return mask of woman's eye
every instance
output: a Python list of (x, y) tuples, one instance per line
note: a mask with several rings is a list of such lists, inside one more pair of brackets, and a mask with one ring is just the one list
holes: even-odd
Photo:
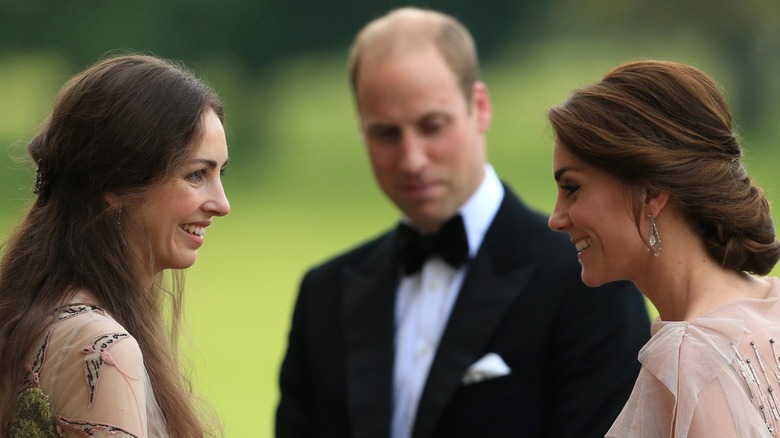
[(574, 184), (565, 184), (560, 186), (563, 190), (567, 192), (567, 196), (571, 195), (572, 194), (577, 191), (580, 187), (578, 185)]
[(206, 171), (202, 169), (191, 173), (188, 175), (188, 179), (189, 179), (194, 182), (198, 182), (202, 180), (204, 176), (205, 172)]

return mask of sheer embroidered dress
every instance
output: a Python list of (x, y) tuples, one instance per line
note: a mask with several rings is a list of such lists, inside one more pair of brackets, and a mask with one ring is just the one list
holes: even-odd
[(780, 281), (776, 278), (767, 279), (772, 282), (769, 296), (764, 299), (744, 299), (725, 304), (690, 322), (667, 322), (656, 320), (652, 327), (653, 336), (639, 354), (642, 369), (628, 402), (606, 437), (666, 437), (780, 437), (780, 307)]
[(30, 400), (41, 393), (48, 396), (53, 420), (60, 436), (110, 437), (115, 438), (128, 437), (145, 438), (165, 436), (165, 423), (159, 407), (156, 402), (137, 342), (122, 326), (96, 305), (74, 304), (59, 310), (51, 327), (31, 354), (26, 364), (26, 374), (20, 383), (19, 395)]

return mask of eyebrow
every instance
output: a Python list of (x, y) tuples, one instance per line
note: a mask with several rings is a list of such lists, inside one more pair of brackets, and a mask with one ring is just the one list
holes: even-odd
[(366, 131), (379, 130), (384, 130), (396, 128), (398, 125), (393, 124), (391, 123), (387, 123), (376, 122), (365, 125), (365, 129)]
[[(414, 120), (414, 123), (420, 123), (418, 122), (429, 120), (433, 118), (442, 118), (451, 119), (452, 117), (449, 113), (443, 110), (432, 110), (421, 115)], [(394, 122), (387, 122), (383, 120), (377, 120), (371, 121), (365, 123), (366, 128), (370, 128), (375, 126), (383, 128), (400, 126), (400, 123)]]
[(575, 169), (571, 167), (564, 167), (559, 169), (554, 172), (554, 177), (555, 181), (559, 181), (562, 175), (566, 172)]
[[(213, 160), (200, 158), (197, 158), (190, 161), (190, 164), (199, 163), (200, 163), (204, 164), (213, 169), (217, 168), (218, 164), (217, 161)], [(227, 165), (229, 161), (227, 159), (223, 165), (223, 167)]]

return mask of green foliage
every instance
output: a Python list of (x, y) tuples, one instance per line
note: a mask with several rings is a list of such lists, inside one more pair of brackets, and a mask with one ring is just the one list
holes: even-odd
[(10, 425), (11, 436), (15, 438), (56, 438), (61, 437), (54, 422), (48, 397), (38, 388), (29, 388), (22, 392), (19, 396), (17, 403), (17, 413)]
[[(29, 0), (0, 3), (0, 54), (38, 51), (60, 53), (78, 69), (105, 53), (116, 49), (150, 51), (165, 57), (193, 60), (219, 56), (230, 59), (253, 70), (259, 70), (286, 56), (342, 47), (350, 42), (353, 34), (369, 19), (400, 5), (394, 0), (315, 2), (307, 0), (223, 0), (218, 2), (179, 0), (98, 1), (86, 3)], [(406, 3), (441, 9), (463, 19), (479, 38), (481, 48), (487, 53), (498, 47), (505, 38), (527, 35), (543, 26), (538, 17), (546, 10), (544, 2), (519, 2), (511, 0), (492, 0), (490, 7), (468, 0), (420, 0)], [(495, 26), (496, 20), (514, 17), (511, 22), (504, 22), (505, 26)]]
[[(60, 54), (72, 69), (80, 69), (108, 52), (123, 50), (147, 52), (170, 58), (198, 61), (222, 58), (258, 74), (286, 57), (345, 48), (356, 31), (369, 19), (401, 5), (395, 0), (345, 0), (326, 2), (303, 0), (224, 0), (219, 2), (179, 0), (92, 1), (87, 3), (29, 0), (0, 2), (0, 56), (31, 52)], [(514, 42), (541, 41), (563, 35), (575, 38), (607, 38), (633, 47), (662, 36), (705, 41), (723, 55), (736, 95), (732, 106), (745, 126), (756, 127), (770, 109), (768, 96), (779, 68), (776, 54), (780, 48), (780, 3), (775, 0), (720, 1), (715, 3), (705, 0), (556, 0), (534, 1), (492, 0), (489, 6), (470, 0), (412, 0), (403, 3), (442, 10), (460, 18), (473, 33), (484, 60), (493, 59), (493, 55)]]

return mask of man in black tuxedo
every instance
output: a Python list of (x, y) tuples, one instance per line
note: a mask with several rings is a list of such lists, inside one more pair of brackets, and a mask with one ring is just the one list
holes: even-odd
[(309, 271), (302, 282), (280, 376), (281, 397), (276, 416), (276, 437), (430, 438), (434, 437), (603, 437), (628, 397), (639, 369), (637, 353), (649, 336), (649, 322), (642, 297), (629, 283), (618, 283), (591, 289), (582, 284), (574, 246), (548, 228), (546, 217), (528, 209), (498, 177), (486, 159), (486, 134), (491, 122), (491, 106), (486, 85), (480, 81), (475, 47), (469, 32), (454, 18), (432, 11), (404, 7), (369, 23), (357, 36), (350, 53), (351, 80), (363, 137), (379, 186), (403, 213), (398, 227)]

